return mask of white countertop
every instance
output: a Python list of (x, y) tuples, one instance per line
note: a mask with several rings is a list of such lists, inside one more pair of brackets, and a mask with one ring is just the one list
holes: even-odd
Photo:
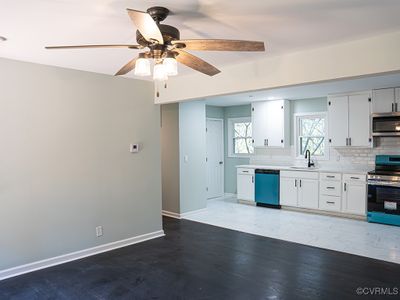
[(373, 170), (373, 167), (364, 167), (364, 166), (360, 168), (350, 167), (346, 168), (340, 167), (323, 167), (325, 166), (315, 168), (305, 169), (300, 169), (292, 168), (291, 166), (269, 165), (237, 165), (236, 168), (244, 168), (259, 169), (282, 170), (296, 171), (309, 172), (318, 172), (339, 173), (343, 173), (362, 174), (366, 174), (370, 171)]

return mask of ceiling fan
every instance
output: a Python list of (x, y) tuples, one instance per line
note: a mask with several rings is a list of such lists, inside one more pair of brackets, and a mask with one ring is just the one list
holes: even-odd
[(150, 7), (146, 12), (131, 9), (127, 9), (128, 15), (138, 30), (136, 32), (136, 38), (138, 45), (124, 44), (83, 45), (65, 46), (54, 46), (44, 47), (47, 49), (70, 49), (93, 48), (123, 48), (145, 50), (122, 67), (115, 75), (123, 75), (135, 69), (135, 75), (142, 76), (151, 76), (150, 64), (150, 60), (154, 60), (153, 79), (163, 81), (167, 80), (169, 76), (177, 75), (177, 62), (181, 63), (195, 70), (210, 76), (213, 76), (221, 72), (217, 68), (196, 56), (184, 51), (188, 50), (217, 51), (265, 51), (264, 42), (256, 41), (231, 40), (219, 39), (193, 39), (181, 40), (179, 30), (172, 26), (159, 23), (165, 20), (169, 13), (167, 7)]

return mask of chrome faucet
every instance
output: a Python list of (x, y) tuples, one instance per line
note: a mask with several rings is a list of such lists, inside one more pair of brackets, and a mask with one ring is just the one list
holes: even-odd
[(305, 155), (306, 160), (308, 157), (308, 168), (313, 167), (315, 166), (314, 162), (311, 162), (311, 155), (310, 150), (306, 150)]

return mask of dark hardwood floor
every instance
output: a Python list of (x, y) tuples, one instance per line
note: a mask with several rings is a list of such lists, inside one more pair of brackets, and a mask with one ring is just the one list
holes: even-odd
[(324, 299), (372, 299), (372, 296), (358, 296), (355, 290), (359, 287), (377, 287), (400, 288), (400, 265), (361, 257), (248, 234), (184, 220), (164, 218), (164, 227), (167, 237), (160, 238), (57, 266), (5, 280), (0, 282), (0, 299), (219, 299)]

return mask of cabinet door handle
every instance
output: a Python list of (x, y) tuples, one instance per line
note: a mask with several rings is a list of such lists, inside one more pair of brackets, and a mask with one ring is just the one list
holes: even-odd
[(395, 111), (398, 112), (398, 103), (395, 103)]
[(333, 175), (328, 175), (325, 177), (330, 178), (335, 178), (335, 176)]
[(295, 179), (294, 184), (297, 189), (297, 179)]
[(244, 171), (241, 172), (246, 173), (250, 172), (248, 171), (242, 170)]
[(254, 183), (254, 176), (252, 176), (252, 183)]
[(335, 189), (335, 187), (328, 186), (327, 189)]
[(325, 203), (330, 204), (334, 204), (336, 203), (332, 201), (328, 201)]
[(348, 190), (347, 189), (347, 183), (344, 183), (344, 191)]
[(346, 146), (348, 146), (348, 138), (346, 138)]
[(299, 183), (300, 189), (302, 186), (302, 180), (300, 178)]
[(393, 102), (392, 105), (392, 112), (395, 112), (395, 107), (394, 109), (395, 106)]
[(359, 180), (361, 178), (357, 177), (351, 177), (349, 178)]

